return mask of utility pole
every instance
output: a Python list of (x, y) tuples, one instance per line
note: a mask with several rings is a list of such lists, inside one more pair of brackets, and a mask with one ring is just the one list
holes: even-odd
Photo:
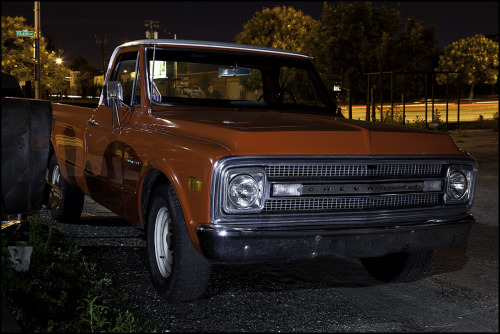
[(40, 1), (34, 1), (34, 14), (35, 30), (34, 49), (35, 71), (35, 99), (40, 99), (41, 97), (40, 69), (41, 68), (40, 59), (40, 37), (41, 33), (40, 14)]
[(159, 28), (159, 21), (149, 20), (144, 20), (144, 25), (146, 28), (147, 29), (145, 33), (147, 39), (158, 39), (158, 31), (157, 31)]
[(105, 57), (104, 47), (108, 42), (108, 36), (109, 38), (111, 32), (107, 31), (100, 30), (95, 32), (96, 43), (101, 46), (102, 58), (103, 71), (104, 75), (106, 74), (106, 70)]

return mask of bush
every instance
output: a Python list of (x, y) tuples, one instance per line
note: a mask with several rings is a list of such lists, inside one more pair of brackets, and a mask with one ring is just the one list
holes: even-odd
[[(33, 251), (29, 271), (25, 272), (18, 272), (13, 269), (9, 260), (2, 256), (2, 298), (24, 331), (33, 332), (47, 332), (51, 331), (66, 332), (94, 332), (98, 331), (117, 332), (150, 332), (151, 330), (139, 324), (132, 314), (122, 308), (113, 307), (102, 302), (100, 296), (112, 283), (110, 277), (98, 277), (93, 263), (89, 262), (87, 258), (81, 254), (82, 249), (68, 241), (61, 230), (51, 225), (32, 220), (29, 224), (29, 244), (33, 246)], [(2, 253), (7, 244), (4, 240), (16, 237), (2, 232)]]

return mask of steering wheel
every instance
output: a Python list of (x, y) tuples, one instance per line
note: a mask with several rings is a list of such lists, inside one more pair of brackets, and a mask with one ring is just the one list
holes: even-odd
[(292, 97), (294, 104), (297, 104), (296, 98), (294, 94), (288, 89), (283, 87), (279, 88), (274, 88), (263, 93), (257, 100), (258, 101), (260, 101), (264, 96), (273, 91), (277, 91), (276, 96), (278, 103), (283, 104), (284, 93), (286, 92), (287, 93)]

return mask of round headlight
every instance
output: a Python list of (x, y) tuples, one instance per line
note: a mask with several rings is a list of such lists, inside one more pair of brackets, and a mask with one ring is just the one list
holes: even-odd
[(234, 206), (240, 208), (247, 208), (251, 206), (257, 199), (259, 195), (259, 188), (257, 182), (254, 178), (249, 175), (242, 174), (237, 176), (232, 179), (229, 185), (228, 194), (229, 199)]
[(448, 184), (447, 194), (454, 200), (458, 200), (462, 198), (466, 193), (467, 189), (467, 178), (465, 174), (459, 171), (454, 171), (449, 175)]

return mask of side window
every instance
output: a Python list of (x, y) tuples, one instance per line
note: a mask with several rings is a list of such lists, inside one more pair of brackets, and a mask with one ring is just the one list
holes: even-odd
[(117, 61), (111, 76), (111, 80), (120, 82), (123, 89), (123, 101), (129, 105), (136, 105), (140, 104), (140, 85), (138, 69), (138, 64), (139, 52), (132, 52), (120, 55)]

